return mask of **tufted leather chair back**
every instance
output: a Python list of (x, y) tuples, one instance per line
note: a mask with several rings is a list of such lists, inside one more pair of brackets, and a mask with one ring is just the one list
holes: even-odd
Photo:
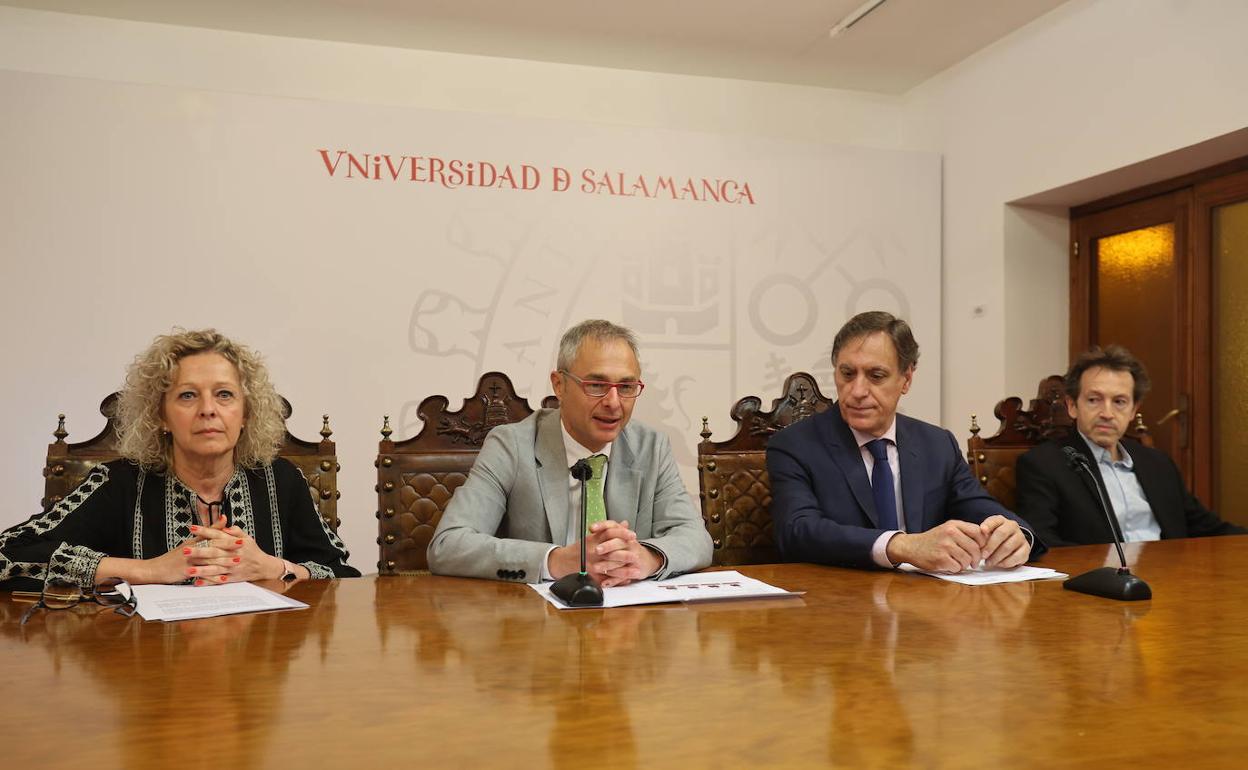
[(799, 371), (785, 380), (780, 397), (774, 400), (770, 411), (761, 411), (761, 399), (755, 396), (743, 397), (733, 406), (730, 415), (737, 424), (736, 434), (725, 442), (712, 442), (707, 417), (703, 417), (702, 441), (699, 446), (698, 469), (702, 515), (713, 542), (713, 565), (732, 565), (772, 563), (779, 561), (770, 509), (771, 501), (770, 482), (765, 463), (766, 442), (772, 434), (802, 419), (827, 410), (835, 402), (822, 395), (813, 376)]
[[(981, 438), (976, 414), (971, 416), (970, 437), (967, 443), (967, 459), (973, 473), (989, 493), (1008, 509), (1015, 510), (1016, 498), (1015, 468), (1018, 458), (1033, 447), (1049, 439), (1064, 439), (1074, 429), (1064, 401), (1063, 377), (1052, 374), (1039, 382), (1036, 396), (1025, 411), (1021, 397), (1010, 397), (998, 402), (993, 413), (1000, 423), (998, 431), (993, 437)], [(1128, 434), (1151, 448), (1154, 442), (1140, 414)]]
[[(45, 490), (41, 504), (45, 512), (80, 484), (94, 465), (120, 458), (116, 443), (115, 411), (119, 393), (111, 393), (100, 403), (100, 411), (106, 420), (104, 428), (94, 437), (81, 443), (66, 443), (65, 414), (58, 415), (58, 426), (53, 435), (57, 440), (49, 445), (44, 468)], [(279, 454), (299, 467), (307, 480), (310, 492), (323, 519), (336, 532), (338, 527), (337, 502), (340, 496), (337, 486), (338, 463), (328, 415), (324, 415), (320, 442), (301, 440), (287, 431)], [(288, 420), (293, 411), (289, 402), (282, 397), (284, 417)]]
[[(534, 412), (526, 399), (517, 396), (509, 378), (501, 372), (489, 372), (480, 377), (475, 394), (464, 400), (459, 411), (448, 411), (449, 400), (443, 395), (429, 396), (416, 409), (424, 424), (419, 434), (413, 438), (397, 442), (390, 440), (389, 417), (384, 418), (377, 461), (378, 477), (379, 562), (378, 569), (381, 575), (424, 573), (428, 571), (426, 550), (440, 519), (456, 489), (464, 483), (486, 436), (493, 427), (522, 420)], [(542, 403), (542, 407), (553, 408), (559, 406), (556, 398), (549, 396)]]

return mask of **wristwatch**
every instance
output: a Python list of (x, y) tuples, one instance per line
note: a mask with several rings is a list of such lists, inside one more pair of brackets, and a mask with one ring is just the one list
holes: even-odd
[(283, 559), (284, 569), (285, 570), (280, 579), (284, 582), (289, 583), (293, 582), (297, 579), (297, 575), (295, 571), (295, 566), (287, 560)]

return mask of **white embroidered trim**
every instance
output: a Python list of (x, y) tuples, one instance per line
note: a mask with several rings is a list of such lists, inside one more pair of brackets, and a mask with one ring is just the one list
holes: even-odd
[[(191, 537), (190, 526), (197, 523), (197, 510), (195, 493), (172, 473), (166, 473), (165, 497), (166, 503), (166, 544), (169, 549), (176, 547)], [(250, 491), (245, 472), (238, 468), (224, 489), (223, 498), (228, 503), (232, 525), (240, 527), (245, 533), (254, 538), (255, 530)]]
[(195, 523), (194, 493), (180, 482), (170, 470), (165, 472), (165, 512), (166, 548), (171, 549), (190, 539), (190, 526)]
[(0, 534), (0, 581), (16, 577), (47, 578), (47, 565), (33, 562), (14, 562), (5, 557), (2, 550), (8, 541), (25, 534), (42, 535), (54, 529), (95, 492), (109, 480), (109, 470), (106, 465), (100, 464), (91, 468), (83, 482), (48, 511), (33, 517), (22, 525)]
[[(349, 554), (346, 550), (343, 542), (327, 524), (319, 512), (319, 508), (315, 497), (313, 497), (314, 509), (317, 513), (316, 517), (324, 533), (333, 547), (341, 554), (340, 562), (345, 566), (348, 562)], [(302, 562), (301, 564), (310, 570), (312, 579), (334, 578), (335, 576), (332, 570), (322, 565), (311, 562)], [(301, 469), (295, 466), (300, 475), (305, 487), (307, 487), (307, 480)], [(273, 511), (277, 510), (275, 505)]]
[(249, 536), (254, 539), (256, 535), (255, 518), (252, 506), (252, 497), (246, 472), (240, 467), (225, 488), (225, 496), (228, 500), (230, 505), (230, 514), (232, 525), (240, 528)]
[(140, 469), (138, 474), (136, 499), (135, 503), (132, 544), (132, 556), (136, 559), (143, 559), (142, 539), (143, 531), (142, 500), (144, 486), (146, 478), (146, 471)]
[(310, 571), (310, 579), (330, 579), (335, 577), (333, 571), (324, 566), (314, 562), (309, 561), (299, 563)]
[(98, 565), (106, 554), (86, 547), (62, 543), (53, 553), (48, 561), (45, 583), (56, 581), (76, 585), (85, 592), (90, 592), (94, 586)]
[(279, 558), (284, 558), (284, 549), (281, 526), (280, 525), (275, 476), (271, 464), (263, 465), (270, 507), (271, 526), (273, 541), (274, 555)]

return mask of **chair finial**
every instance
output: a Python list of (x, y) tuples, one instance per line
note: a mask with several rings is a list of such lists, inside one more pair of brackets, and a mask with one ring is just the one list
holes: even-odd
[(977, 415), (972, 413), (971, 418), (970, 432), (971, 432), (973, 436), (978, 436), (981, 429), (977, 421)]
[(383, 426), (381, 430), (381, 434), (384, 440), (389, 440), (393, 432), (389, 422), (389, 415), (383, 415)]
[(1133, 427), (1133, 432), (1137, 435), (1144, 435), (1150, 433), (1143, 419), (1142, 413), (1137, 412)]
[(329, 425), (329, 414), (323, 414), (323, 424), (320, 433), (324, 440), (329, 440), (330, 436), (332, 436), (333, 432)]
[(65, 422), (66, 418), (65, 414), (58, 414), (58, 424), (56, 429), (53, 434), (57, 441), (57, 443), (64, 443), (64, 439), (67, 437), (68, 433), (65, 427)]
[(708, 441), (712, 434), (710, 430), (707, 416), (702, 416), (702, 429), (700, 433), (701, 436), (704, 441)]

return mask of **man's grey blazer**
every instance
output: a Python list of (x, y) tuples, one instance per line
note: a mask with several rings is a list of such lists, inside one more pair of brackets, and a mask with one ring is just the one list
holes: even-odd
[[(540, 581), (542, 562), (551, 544), (564, 545), (570, 516), (579, 516), (579, 510), (570, 509), (569, 475), (558, 410), (542, 409), (522, 421), (492, 428), (464, 485), (455, 491), (428, 547), (428, 564), (435, 574), (534, 582)], [(655, 577), (662, 578), (708, 566), (712, 556), (712, 541), (680, 478), (666, 436), (631, 420), (612, 444), (604, 494), (609, 519), (617, 521), (627, 520), (640, 541), (664, 553), (666, 564)]]

